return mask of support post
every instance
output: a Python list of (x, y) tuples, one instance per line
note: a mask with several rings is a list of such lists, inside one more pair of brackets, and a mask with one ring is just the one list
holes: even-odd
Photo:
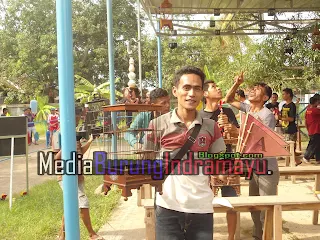
[[(72, 32), (72, 0), (56, 0), (57, 35), (58, 57), (58, 64), (59, 94), (60, 109), (61, 123), (60, 122), (61, 130), (62, 152), (62, 159), (65, 160), (70, 159), (72, 152), (76, 151), (75, 116), (74, 87), (73, 49)], [(78, 202), (78, 175), (63, 175), (63, 189), (64, 209), (65, 227), (66, 239), (72, 239), (76, 240), (80, 239), (79, 215)], [(77, 163), (76, 159), (73, 159), (73, 164)]]
[(273, 239), (276, 240), (282, 240), (282, 206), (280, 205), (276, 205), (274, 206), (273, 221)]
[[(114, 54), (113, 33), (113, 25), (112, 4), (112, 0), (107, 0), (106, 4), (107, 6), (107, 19), (108, 39), (108, 51), (109, 67), (109, 71), (110, 91), (110, 103), (111, 105), (115, 105), (116, 101), (115, 100), (115, 96), (114, 65)], [(117, 149), (117, 142), (116, 135), (112, 133), (112, 152), (116, 153)], [(117, 127), (116, 122), (116, 112), (111, 112), (112, 126), (113, 130), (115, 131)]]
[(241, 238), (240, 239), (241, 235), (240, 230), (241, 230), (240, 225), (241, 218), (240, 217), (240, 212), (235, 213), (237, 214), (237, 223), (235, 236), (235, 240), (240, 240)]
[[(314, 191), (315, 191), (317, 195), (319, 191), (320, 193), (320, 174), (316, 174), (315, 181), (315, 187)], [(313, 215), (313, 225), (317, 225), (318, 224), (319, 210), (314, 210)]]
[[(159, 84), (159, 88), (162, 88), (162, 57), (161, 42), (161, 38), (159, 34), (157, 37), (158, 56), (158, 76)], [(160, 20), (158, 23), (158, 30), (160, 34)]]
[(274, 211), (273, 209), (271, 210), (266, 210), (265, 213), (265, 218), (263, 234), (263, 240), (271, 240), (273, 235), (273, 219)]
[(138, 38), (138, 53), (139, 69), (139, 77), (140, 89), (142, 95), (142, 65), (141, 48), (141, 34), (140, 17), (140, 0), (137, 0), (137, 4), (138, 10), (137, 15)]
[[(29, 179), (28, 166), (29, 154), (28, 150), (29, 152), (28, 143), (28, 129), (27, 131), (25, 140), (26, 144), (25, 142), (26, 146), (26, 155), (25, 153), (26, 157), (26, 190), (29, 195)], [(28, 122), (27, 118), (26, 117), (26, 127)]]
[(12, 207), (13, 191), (13, 167), (14, 163), (13, 165), (14, 157), (14, 137), (11, 137), (11, 153), (10, 170), (10, 188), (9, 192), (10, 190), (9, 196), (10, 194), (9, 201), (9, 205), (10, 211)]

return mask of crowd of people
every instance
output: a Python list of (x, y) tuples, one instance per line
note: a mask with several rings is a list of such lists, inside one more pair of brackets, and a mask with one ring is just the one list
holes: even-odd
[[(200, 69), (193, 67), (185, 67), (176, 72), (172, 93), (178, 101), (177, 107), (169, 112), (169, 97), (166, 91), (158, 88), (150, 92), (150, 103), (157, 103), (161, 98), (164, 108), (159, 117), (153, 118), (150, 113), (140, 113), (133, 121), (130, 127), (134, 129), (147, 128), (157, 130), (139, 136), (131, 131), (127, 132), (125, 138), (133, 148), (144, 149), (155, 149), (162, 152), (170, 151), (170, 159), (174, 159), (184, 148), (189, 136), (195, 139), (190, 148), (197, 159), (197, 152), (204, 151), (211, 153), (228, 152), (232, 151), (231, 145), (225, 144), (221, 130), (228, 132), (234, 137), (238, 137), (239, 127), (235, 109), (251, 114), (273, 130), (283, 134), (284, 140), (297, 142), (297, 109), (293, 101), (293, 89), (285, 88), (282, 92), (283, 104), (278, 104), (278, 95), (265, 82), (258, 83), (249, 89), (247, 98), (243, 90), (239, 89), (244, 80), (243, 73), (235, 77), (233, 85), (224, 98), (221, 90), (214, 81), (205, 79), (205, 75)], [(227, 175), (207, 176), (202, 174), (196, 176), (171, 174), (165, 179), (163, 187), (163, 195), (157, 193), (155, 198), (156, 228), (156, 240), (179, 239), (213, 239), (213, 216), (212, 201), (214, 196), (212, 183), (218, 180), (222, 185), (220, 194), (224, 197), (238, 197), (237, 191), (230, 184), (239, 183), (241, 176), (233, 175)], [(319, 97), (317, 93), (310, 101), (306, 114), (306, 124), (310, 138), (309, 144), (303, 160), (308, 163), (313, 156), (319, 162), (320, 110)], [(257, 196), (276, 195), (280, 176), (279, 172), (278, 159), (269, 157), (268, 162), (268, 169), (273, 171), (273, 175), (259, 175), (254, 171), (253, 178), (249, 182), (249, 196)], [(253, 222), (253, 228), (252, 235), (254, 239), (262, 239), (264, 222), (264, 212), (254, 211), (251, 214)], [(235, 236), (237, 221), (236, 213), (230, 210), (226, 215), (228, 226), (228, 239), (232, 240)], [(193, 133), (198, 125), (200, 125), (199, 135), (194, 138)], [(196, 110), (202, 99), (205, 105), (201, 111)], [(220, 107), (222, 98), (230, 107)], [(297, 159), (296, 166), (300, 165), (302, 161)], [(148, 158), (154, 158), (157, 156), (148, 154)], [(187, 160), (185, 155), (180, 161)]]
[[(189, 65), (180, 69), (175, 73), (172, 94), (177, 100), (177, 107), (170, 111), (170, 95), (165, 89), (157, 88), (147, 93), (145, 99), (141, 98), (139, 90), (134, 86), (129, 86), (123, 89), (123, 99), (119, 103), (140, 104), (157, 104), (163, 106), (160, 112), (141, 112), (127, 124), (130, 129), (143, 129), (147, 128), (156, 130), (138, 134), (134, 131), (127, 131), (124, 138), (133, 149), (156, 150), (161, 153), (170, 152), (170, 159), (181, 156), (180, 160), (185, 162), (188, 149), (194, 152), (196, 160), (198, 152), (219, 153), (232, 152), (232, 146), (224, 142), (225, 132), (229, 133), (233, 137), (238, 138), (240, 124), (238, 118), (240, 111), (251, 114), (273, 130), (283, 134), (286, 141), (292, 141), (296, 142), (298, 129), (296, 124), (297, 116), (297, 109), (293, 101), (293, 89), (285, 88), (282, 92), (283, 104), (278, 103), (278, 95), (266, 83), (260, 82), (249, 89), (247, 97), (240, 87), (244, 82), (243, 73), (235, 77), (233, 84), (224, 97), (221, 90), (213, 80), (207, 79), (201, 69)], [(191, 239), (212, 240), (214, 227), (212, 202), (215, 195), (213, 191), (213, 183), (219, 181), (222, 185), (220, 194), (224, 197), (238, 197), (238, 193), (230, 184), (240, 182), (240, 176), (234, 175), (226, 175), (206, 176), (201, 170), (199, 175), (169, 174), (163, 184), (163, 194), (155, 193), (156, 240)], [(306, 111), (305, 122), (310, 140), (303, 158), (304, 162), (309, 163), (314, 157), (320, 165), (320, 94), (315, 94), (311, 99)], [(268, 169), (273, 171), (273, 175), (260, 175), (253, 168), (253, 176), (249, 181), (249, 196), (255, 196), (276, 195), (280, 176), (277, 158), (268, 158)], [(84, 177), (79, 175), (79, 185), (78, 194), (80, 213), (91, 239), (104, 239), (93, 231), (90, 219), (88, 200), (84, 192)], [(251, 213), (253, 224), (252, 235), (254, 239), (262, 239), (264, 222), (264, 212), (254, 211)], [(52, 109), (48, 119), (48, 129), (50, 133), (51, 145), (53, 133), (59, 129), (59, 114), (57, 109)], [(228, 240), (234, 240), (237, 222), (236, 213), (230, 210), (226, 215), (228, 227)], [(23, 115), (28, 118), (28, 130), (30, 134), (36, 135), (34, 121), (35, 117), (30, 108), (26, 108)], [(84, 154), (88, 149), (93, 140), (92, 136), (83, 147), (80, 142), (81, 136), (77, 136), (77, 151)], [(60, 239), (64, 239), (64, 221), (62, 221)], [(201, 111), (196, 110), (202, 100), (204, 104)], [(3, 109), (3, 116), (8, 116), (8, 109)], [(155, 153), (149, 153), (148, 158), (156, 158)], [(54, 159), (61, 159), (60, 150)], [(223, 99), (228, 107), (220, 106)], [(303, 162), (297, 159), (296, 167)], [(58, 178), (59, 183), (62, 189), (62, 179)]]

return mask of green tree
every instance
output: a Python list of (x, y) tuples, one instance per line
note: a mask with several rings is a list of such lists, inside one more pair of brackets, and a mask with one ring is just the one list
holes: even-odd
[[(110, 85), (109, 81), (108, 83), (103, 83), (97, 86), (86, 79), (80, 76), (76, 75), (77, 83), (75, 89), (75, 99), (80, 101), (83, 104), (87, 102), (91, 101), (96, 97), (102, 98), (105, 99), (110, 99), (110, 90), (106, 88)], [(123, 94), (122, 93), (116, 90), (116, 96), (120, 96)], [(118, 80), (117, 78), (115, 82), (119, 82), (119, 78)]]
[(50, 113), (50, 109), (55, 108), (54, 106), (48, 105), (48, 97), (46, 96), (39, 96), (36, 98), (38, 105), (38, 111), (35, 120), (38, 121), (46, 121)]
[[(57, 62), (56, 24), (55, 1), (51, 0), (34, 1), (32, 0), (8, 0), (5, 6), (6, 10), (4, 18), (0, 20), (0, 42), (1, 46), (0, 57), (0, 78), (6, 78), (11, 81), (24, 91), (19, 91), (16, 89), (6, 88), (8, 95), (13, 96), (6, 100), (12, 101), (27, 102), (32, 98), (47, 91), (46, 87), (57, 83), (58, 79)], [(75, 75), (81, 75), (93, 84), (99, 85), (108, 81), (108, 49), (106, 4), (105, 0), (75, 0), (73, 3), (73, 15), (74, 65)], [(123, 80), (119, 82), (119, 88), (127, 83), (128, 62), (128, 58), (124, 41), (131, 38), (136, 38), (137, 32), (137, 23), (134, 5), (135, 0), (118, 0), (113, 2), (113, 8), (115, 59), (115, 75)]]

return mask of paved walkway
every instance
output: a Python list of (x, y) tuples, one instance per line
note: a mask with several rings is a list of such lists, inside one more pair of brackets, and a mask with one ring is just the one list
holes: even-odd
[(108, 240), (145, 240), (144, 211), (144, 207), (137, 207), (137, 191), (132, 189), (132, 197), (128, 197), (128, 201), (124, 201), (121, 197), (120, 202), (117, 208), (113, 210), (112, 216), (108, 219), (111, 219), (99, 230), (99, 234)]
[[(133, 196), (126, 201), (124, 201), (121, 197), (119, 205), (116, 209), (114, 209), (109, 221), (99, 230), (99, 234), (107, 240), (145, 240), (144, 207), (137, 207), (137, 195), (135, 190), (132, 190)], [(320, 240), (320, 225), (312, 225), (312, 211), (294, 211), (292, 212), (283, 212), (283, 240), (303, 239), (306, 240)], [(292, 184), (290, 179), (286, 180), (282, 176), (279, 186), (279, 195), (285, 195), (289, 198), (293, 198), (298, 194), (312, 194), (310, 190), (314, 185), (314, 180), (300, 179), (299, 177), (296, 184)], [(222, 240), (227, 239), (227, 225), (225, 213), (220, 213), (218, 214), (214, 214), (214, 239)], [(253, 223), (252, 222), (250, 213), (241, 213), (241, 240), (247, 240), (252, 239), (251, 235)], [(248, 196), (248, 182), (243, 179), (241, 190), (243, 196)]]

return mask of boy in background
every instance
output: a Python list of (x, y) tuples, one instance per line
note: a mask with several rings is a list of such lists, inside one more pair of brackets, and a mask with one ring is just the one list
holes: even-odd
[[(298, 128), (297, 130), (296, 119), (296, 105), (292, 102), (293, 97), (293, 93), (292, 89), (286, 87), (283, 91), (283, 98), (286, 102), (283, 106), (281, 110), (281, 113), (278, 118), (281, 120), (282, 129), (285, 137), (285, 141), (293, 141), (295, 142), (294, 147), (294, 151), (296, 148), (297, 134)], [(296, 159), (296, 166), (300, 165), (303, 161)]]
[[(104, 238), (100, 236), (93, 230), (89, 211), (89, 202), (87, 196), (85, 195), (84, 188), (84, 176), (82, 175), (78, 175), (78, 197), (80, 213), (80, 216), (89, 234), (90, 240), (103, 240)], [(81, 146), (80, 139), (81, 141), (82, 136), (77, 136), (76, 139), (77, 153), (81, 153), (83, 156), (89, 148), (93, 140), (93, 136), (91, 134), (90, 138), (84, 146)], [(63, 240), (65, 239), (65, 235), (64, 216), (62, 218), (62, 223), (59, 236), (59, 240)], [(63, 191), (63, 187), (62, 176), (60, 175), (57, 180), (58, 180), (59, 185)], [(55, 159), (57, 160), (61, 159), (62, 154), (61, 150), (56, 154)]]
[(303, 158), (303, 162), (310, 163), (310, 159), (315, 155), (317, 165), (318, 164), (320, 164), (320, 99), (315, 96), (310, 99), (310, 106), (307, 108), (305, 116), (305, 122), (308, 133), (310, 140)]

